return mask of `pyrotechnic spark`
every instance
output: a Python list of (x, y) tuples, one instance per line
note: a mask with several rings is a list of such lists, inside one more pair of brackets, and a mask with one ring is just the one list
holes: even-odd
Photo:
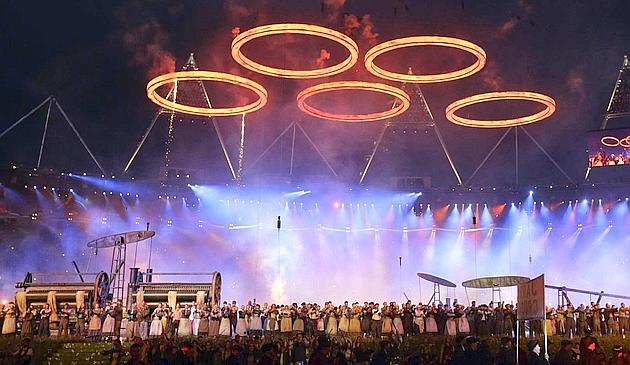
[(242, 173), (243, 168), (244, 156), (244, 151), (245, 129), (245, 113), (243, 113), (242, 116), (241, 123), (240, 142), (238, 160), (237, 181), (240, 181)]
[[(170, 147), (173, 142), (174, 138), (173, 132), (174, 130), (174, 126), (175, 110), (171, 110), (169, 120), (168, 133), (166, 142), (165, 161), (165, 167), (169, 167), (170, 163)], [(177, 101), (177, 89), (178, 83), (176, 79), (173, 85), (174, 85), (172, 91), (172, 96), (173, 96), (172, 100), (175, 104)]]

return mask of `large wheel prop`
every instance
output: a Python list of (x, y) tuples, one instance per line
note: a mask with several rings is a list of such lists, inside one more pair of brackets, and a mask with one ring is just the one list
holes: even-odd
[[(451, 103), (446, 109), (446, 118), (456, 124), (469, 127), (484, 128), (512, 127), (529, 124), (540, 121), (550, 116), (555, 112), (556, 106), (554, 99), (548, 96), (539, 93), (522, 91), (506, 91), (504, 92), (494, 92), (474, 95)], [(488, 120), (467, 118), (455, 114), (462, 108), (476, 104), (495, 101), (501, 101), (503, 100), (522, 100), (535, 102), (543, 104), (546, 107), (541, 111), (537, 113), (517, 118), (509, 119)]]
[[(467, 77), (479, 71), (485, 66), (486, 60), (486, 53), (482, 48), (471, 42), (457, 38), (437, 36), (413, 36), (391, 40), (377, 45), (368, 50), (364, 59), (366, 69), (374, 75), (388, 80), (415, 83), (433, 83), (451, 81)], [(418, 75), (392, 72), (380, 67), (375, 64), (375, 59), (379, 56), (394, 50), (416, 46), (438, 46), (459, 49), (470, 53), (476, 57), (476, 61), (471, 65), (462, 69), (444, 73)]]
[[(241, 115), (246, 113), (250, 113), (263, 107), (267, 103), (268, 97), (268, 92), (263, 86), (253, 81), (246, 78), (226, 73), (207, 71), (180, 71), (159, 76), (151, 80), (147, 85), (147, 95), (149, 99), (159, 106), (165, 109), (188, 114), (209, 117), (216, 116), (214, 117)], [(186, 105), (171, 101), (159, 95), (157, 89), (162, 86), (168, 84), (182, 81), (210, 81), (223, 82), (243, 87), (252, 91), (258, 96), (257, 100), (247, 105), (224, 108), (211, 108)]]
[[(323, 119), (345, 122), (359, 122), (376, 121), (394, 117), (403, 113), (410, 107), (410, 98), (408, 94), (401, 89), (381, 83), (377, 83), (357, 81), (340, 81), (334, 82), (324, 83), (307, 88), (300, 92), (297, 97), (297, 103), (300, 110), (312, 116)], [(332, 91), (339, 91), (341, 90), (358, 90), (378, 92), (396, 97), (397, 101), (393, 108), (380, 112), (364, 114), (344, 114), (327, 112), (312, 106), (307, 103), (307, 99), (315, 95)]]
[(94, 295), (92, 299), (92, 305), (93, 309), (97, 303), (102, 309), (107, 301), (107, 299), (109, 292), (109, 287), (110, 283), (108, 274), (104, 272), (100, 272), (96, 277), (93, 291)]
[[(349, 69), (358, 61), (358, 46), (351, 38), (340, 32), (323, 27), (314, 25), (294, 23), (273, 24), (256, 27), (239, 34), (232, 42), (231, 49), (232, 56), (237, 63), (250, 70), (266, 75), (285, 78), (301, 79), (315, 78), (336, 75)], [(347, 49), (349, 53), (348, 57), (339, 63), (328, 67), (318, 69), (306, 70), (296, 70), (277, 68), (261, 64), (252, 60), (244, 55), (241, 49), (246, 43), (255, 39), (267, 36), (277, 35), (292, 34), (316, 36), (334, 41), (338, 43)]]

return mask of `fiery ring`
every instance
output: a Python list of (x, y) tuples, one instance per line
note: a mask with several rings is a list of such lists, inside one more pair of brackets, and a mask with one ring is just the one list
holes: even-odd
[[(493, 92), (475, 95), (455, 101), (446, 107), (446, 118), (452, 122), (464, 126), (482, 128), (511, 127), (533, 123), (544, 119), (550, 116), (555, 112), (556, 106), (554, 99), (548, 96), (539, 93), (522, 91), (506, 91), (502, 92)], [(456, 115), (455, 112), (462, 108), (475, 104), (500, 100), (523, 100), (537, 102), (546, 106), (544, 110), (534, 114), (518, 118), (497, 120), (484, 120), (467, 118)]]
[[(324, 119), (345, 122), (360, 122), (375, 121), (393, 117), (403, 113), (410, 107), (410, 96), (403, 90), (386, 84), (358, 81), (339, 81), (319, 84), (302, 90), (297, 96), (297, 104), (300, 110), (312, 116)], [(396, 97), (400, 102), (387, 111), (367, 114), (342, 114), (326, 112), (307, 104), (306, 101), (309, 97), (322, 93), (341, 90), (361, 90), (378, 92)]]
[[(614, 136), (605, 136), (600, 139), (600, 143), (605, 146), (610, 147), (615, 147), (620, 146), (624, 148), (630, 148), (630, 136), (620, 139)], [(610, 141), (612, 142), (607, 142)]]
[[(253, 28), (240, 34), (232, 41), (231, 50), (232, 56), (237, 63), (250, 70), (263, 74), (271, 76), (296, 79), (305, 78), (303, 79), (331, 76), (342, 72), (349, 69), (357, 62), (359, 49), (357, 44), (351, 38), (340, 32), (316, 25), (293, 23), (283, 23), (266, 25)], [(349, 56), (338, 64), (320, 69), (308, 70), (293, 70), (277, 68), (258, 63), (245, 56), (241, 50), (244, 44), (257, 38), (279, 34), (296, 34), (316, 36), (328, 39), (337, 42), (346, 48), (349, 52)]]
[[(486, 60), (486, 53), (482, 48), (471, 42), (461, 39), (449, 37), (435, 36), (414, 36), (412, 37), (400, 38), (388, 41), (377, 45), (368, 50), (364, 60), (366, 69), (375, 76), (394, 81), (417, 83), (435, 83), (455, 80), (469, 76), (479, 71), (485, 66)], [(384, 69), (376, 65), (374, 61), (378, 56), (397, 49), (416, 46), (439, 46), (459, 49), (470, 53), (478, 59), (471, 65), (459, 70), (437, 74), (415, 75), (392, 72)]]
[[(228, 116), (239, 115), (252, 112), (261, 108), (267, 103), (268, 97), (267, 90), (261, 85), (251, 80), (238, 76), (226, 73), (207, 71), (181, 71), (172, 73), (161, 75), (151, 80), (147, 85), (147, 94), (148, 98), (160, 107), (178, 112), (195, 115), (208, 117), (213, 116)], [(252, 91), (258, 96), (257, 100), (249, 104), (241, 106), (225, 108), (206, 108), (180, 104), (169, 100), (161, 96), (157, 93), (157, 89), (161, 86), (178, 81), (218, 81), (240, 86)]]

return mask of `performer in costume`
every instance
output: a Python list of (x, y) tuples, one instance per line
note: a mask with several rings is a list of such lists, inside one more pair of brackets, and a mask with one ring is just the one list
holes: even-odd
[(142, 303), (138, 309), (138, 312), (136, 316), (139, 330), (139, 334), (140, 338), (144, 341), (148, 339), (150, 325), (151, 323), (151, 317), (149, 313), (148, 305), (146, 303)]
[(267, 326), (266, 330), (271, 332), (272, 336), (275, 333), (278, 328), (278, 323), (279, 311), (276, 306), (276, 304), (271, 304), (268, 314)]
[(115, 318), (115, 309), (111, 303), (105, 307), (105, 318), (103, 322), (102, 331), (102, 336), (106, 337), (106, 338), (114, 336)]
[(338, 332), (337, 312), (335, 307), (329, 301), (328, 306), (328, 307), (325, 312), (326, 316), (327, 316), (325, 333), (330, 336), (336, 336)]
[(312, 337), (318, 330), (318, 324), (320, 315), (316, 305), (314, 304), (313, 303), (308, 311), (308, 315), (310, 324), (308, 327), (309, 330), (307, 334)]
[(468, 334), (470, 331), (469, 323), (466, 314), (464, 306), (460, 304), (458, 304), (455, 308), (454, 312), (456, 323), (457, 321), (457, 331), (460, 333), (464, 334)]
[(365, 336), (369, 335), (370, 334), (371, 326), (372, 308), (369, 302), (364, 302), (364, 304), (362, 308), (361, 309), (361, 333)]
[(101, 316), (103, 312), (99, 306), (97, 302), (90, 312), (90, 320), (88, 326), (88, 338), (94, 340), (98, 339), (101, 335)]
[(69, 334), (69, 320), (71, 312), (70, 307), (68, 303), (65, 303), (62, 307), (59, 314), (59, 335), (62, 336), (68, 336)]
[(11, 301), (5, 309), (4, 314), (4, 320), (2, 326), (2, 335), (15, 335), (16, 331), (16, 322), (17, 310), (15, 304)]
[(236, 324), (235, 334), (242, 337), (246, 337), (248, 335), (247, 333), (248, 329), (247, 318), (247, 310), (245, 306), (241, 306), (241, 307), (238, 313), (237, 326)]
[(585, 304), (582, 304), (577, 308), (578, 326), (577, 330), (578, 335), (583, 336), (586, 334), (586, 330), (588, 329), (588, 321), (587, 310), (584, 305)]
[(343, 335), (349, 332), (350, 319), (349, 318), (349, 309), (346, 301), (343, 306), (340, 307), (338, 311), (340, 318), (338, 325), (338, 332), (342, 335)]
[(231, 334), (233, 337), (236, 332), (236, 327), (238, 319), (238, 307), (236, 301), (232, 301), (232, 304), (230, 308), (229, 317), (230, 322)]
[(385, 301), (382, 306), (382, 310), (381, 310), (383, 321), (382, 319), (382, 324), (381, 333), (386, 336), (387, 336), (392, 333), (392, 319), (390, 310), (389, 306)]
[(250, 324), (250, 330), (252, 334), (257, 335), (261, 335), (262, 333), (262, 318), (261, 320), (262, 311), (260, 305), (261, 304), (255, 304), (252, 309), (252, 314)]
[(466, 310), (466, 316), (468, 320), (470, 329), (470, 332), (472, 336), (477, 336), (478, 311), (478, 309), (475, 301), (472, 301), (470, 306)]
[(120, 338), (122, 322), (123, 318), (123, 306), (122, 301), (118, 300), (114, 305), (113, 316), (114, 314), (114, 337), (119, 338)]
[(437, 334), (438, 330), (437, 323), (435, 319), (435, 315), (437, 310), (434, 306), (430, 306), (432, 307), (429, 307), (426, 314), (425, 323), (425, 328), (427, 333), (432, 334)]
[(184, 308), (180, 308), (180, 319), (179, 326), (177, 332), (179, 337), (188, 337), (192, 335), (192, 323), (190, 318), (191, 314), (191, 308), (189, 304), (185, 304)]
[(423, 304), (420, 302), (414, 309), (414, 333), (419, 334), (421, 334), (425, 332), (425, 310)]
[(494, 312), (494, 329), (493, 331), (494, 335), (499, 336), (503, 336), (505, 333), (505, 312), (504, 303), (500, 302)]
[(413, 333), (414, 331), (414, 326), (413, 307), (411, 303), (411, 301), (407, 301), (403, 307), (402, 312), (402, 318), (403, 326), (405, 334), (409, 335)]
[(161, 302), (153, 311), (151, 318), (151, 324), (149, 332), (149, 338), (160, 338), (163, 333), (164, 328), (163, 327), (162, 318), (165, 314), (164, 307), (165, 307)]
[(25, 337), (30, 337), (33, 335), (35, 326), (35, 319), (37, 315), (37, 311), (32, 304), (21, 316), (22, 320), (21, 336), (27, 338)]
[(210, 313), (206, 304), (198, 306), (197, 316), (199, 317), (199, 323), (197, 329), (197, 335), (200, 337), (204, 337), (208, 336), (209, 332), (209, 319)]
[(268, 303), (264, 303), (263, 307), (261, 309), (261, 325), (263, 333), (263, 335), (266, 331), (268, 327), (268, 322), (267, 324), (268, 318), (269, 307)]
[(280, 332), (284, 334), (286, 334), (292, 332), (291, 312), (291, 308), (288, 306), (282, 306), (280, 310)]
[(379, 338), (381, 337), (382, 333), (382, 316), (380, 308), (378, 303), (374, 303), (372, 307), (371, 322), (371, 333), (374, 337)]
[(392, 327), (393, 332), (399, 336), (403, 336), (405, 333), (404, 327), (401, 315), (402, 313), (401, 309), (399, 307), (396, 303), (392, 303), (392, 307), (391, 314), (393, 318)]
[(566, 332), (566, 307), (564, 306), (559, 306), (556, 310), (557, 319), (556, 326), (556, 334), (559, 335), (564, 336)]
[(445, 325), (445, 335), (448, 336), (453, 337), (457, 335), (457, 325), (454, 311), (450, 308), (447, 307), (445, 311), (446, 313), (447, 319)]
[(217, 337), (219, 335), (219, 331), (220, 325), (222, 319), (221, 310), (218, 304), (214, 304), (210, 312), (209, 319), (209, 333), (208, 331), (209, 336), (213, 337)]
[(306, 310), (306, 306), (303, 302), (301, 308), (297, 308), (297, 303), (292, 310), (293, 326), (293, 332), (297, 334), (298, 333), (304, 333), (305, 328)]
[(592, 303), (591, 309), (592, 315), (592, 330), (593, 334), (597, 336), (601, 336), (602, 335), (601, 326), (601, 314), (600, 309), (598, 304), (596, 304)]
[(323, 309), (318, 305), (315, 306), (317, 313), (318, 311), (318, 316), (316, 329), (317, 333), (321, 334), (325, 333), (325, 323), (326, 317), (324, 309)]
[(227, 337), (231, 336), (230, 313), (231, 309), (227, 304), (227, 302), (224, 302), (224, 305), (221, 311), (221, 319), (219, 329), (219, 335), (222, 336), (227, 336)]
[(361, 333), (362, 332), (361, 327), (361, 315), (362, 311), (360, 305), (359, 307), (359, 303), (353, 303), (352, 308), (350, 312), (350, 316), (351, 316), (349, 328), (349, 333), (356, 335)]
[(516, 314), (513, 306), (508, 304), (505, 308), (504, 313), (504, 333), (508, 335), (509, 337), (513, 337), (514, 335), (513, 329), (515, 322), (516, 318)]
[(87, 314), (86, 311), (84, 302), (83, 304), (82, 302), (76, 310), (76, 320), (75, 335), (81, 337), (83, 337), (85, 333), (85, 322)]
[(41, 309), (39, 313), (40, 317), (39, 331), (39, 336), (49, 337), (50, 335), (50, 331), (49, 326), (50, 322), (50, 317), (52, 313), (52, 311), (49, 304), (45, 303), (43, 308)]
[(623, 301), (620, 305), (619, 312), (619, 318), (620, 334), (624, 336), (628, 335), (629, 329), (630, 329), (629, 324), (630, 324), (629, 320), (630, 316), (630, 308), (626, 307), (624, 302), (623, 304)]
[(126, 326), (126, 331), (125, 337), (130, 340), (134, 338), (138, 333), (137, 315), (138, 309), (137, 311), (137, 306), (134, 302), (131, 307), (131, 308), (127, 310), (128, 318)]
[(575, 334), (575, 310), (574, 305), (570, 304), (566, 307), (565, 322), (565, 330), (567, 335), (572, 339)]

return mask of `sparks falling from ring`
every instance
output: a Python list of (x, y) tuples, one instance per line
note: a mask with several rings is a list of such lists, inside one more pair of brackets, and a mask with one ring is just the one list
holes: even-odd
[[(410, 107), (410, 96), (403, 90), (386, 84), (358, 81), (339, 81), (319, 84), (305, 89), (300, 92), (297, 97), (297, 104), (299, 109), (312, 116), (323, 119), (345, 122), (364, 122), (381, 120), (393, 117), (403, 113)], [(347, 114), (327, 112), (309, 105), (306, 101), (308, 98), (318, 94), (342, 90), (357, 90), (377, 92), (395, 97), (400, 102), (396, 102), (393, 108), (380, 112), (364, 114)]]
[[(165, 109), (188, 114), (208, 117), (233, 116), (252, 112), (261, 108), (267, 103), (268, 97), (268, 92), (263, 86), (253, 81), (246, 78), (226, 73), (207, 71), (180, 71), (159, 76), (151, 80), (147, 85), (147, 95), (149, 99), (159, 106)], [(211, 81), (222, 82), (243, 87), (255, 93), (259, 98), (253, 102), (242, 106), (223, 108), (207, 108), (181, 104), (167, 99), (158, 94), (157, 89), (164, 85), (178, 81)]]
[[(414, 36), (412, 37), (400, 38), (388, 41), (377, 45), (368, 50), (364, 60), (366, 69), (374, 75), (388, 80), (415, 83), (434, 83), (451, 81), (467, 77), (479, 71), (485, 66), (486, 60), (486, 53), (482, 48), (471, 42), (461, 39), (449, 37), (435, 36)], [(401, 48), (414, 47), (417, 46), (438, 46), (459, 49), (470, 53), (476, 57), (476, 61), (471, 65), (462, 69), (444, 73), (435, 74), (413, 75), (389, 71), (376, 65), (375, 60), (378, 56)]]
[[(240, 34), (232, 41), (231, 50), (232, 56), (237, 63), (250, 70), (266, 75), (285, 78), (298, 79), (303, 79), (323, 77), (335, 75), (350, 69), (358, 60), (358, 45), (351, 38), (340, 32), (327, 28), (314, 25), (294, 23), (288, 23), (284, 24), (274, 24), (261, 26), (251, 29)], [(243, 54), (241, 48), (248, 42), (261, 37), (285, 34), (294, 34), (315, 36), (335, 41), (347, 49), (349, 53), (348, 57), (339, 63), (328, 67), (310, 70), (294, 70), (271, 67), (254, 61)]]
[[(524, 125), (540, 121), (550, 116), (555, 112), (556, 104), (553, 98), (540, 93), (521, 91), (505, 91), (503, 92), (494, 92), (475, 95), (455, 101), (446, 107), (446, 118), (453, 123), (464, 126), (480, 128), (487, 128), (510, 127)], [(475, 119), (463, 117), (455, 114), (459, 109), (476, 104), (502, 100), (522, 100), (540, 103), (545, 106), (544, 110), (534, 114), (517, 118), (492, 120)]]

